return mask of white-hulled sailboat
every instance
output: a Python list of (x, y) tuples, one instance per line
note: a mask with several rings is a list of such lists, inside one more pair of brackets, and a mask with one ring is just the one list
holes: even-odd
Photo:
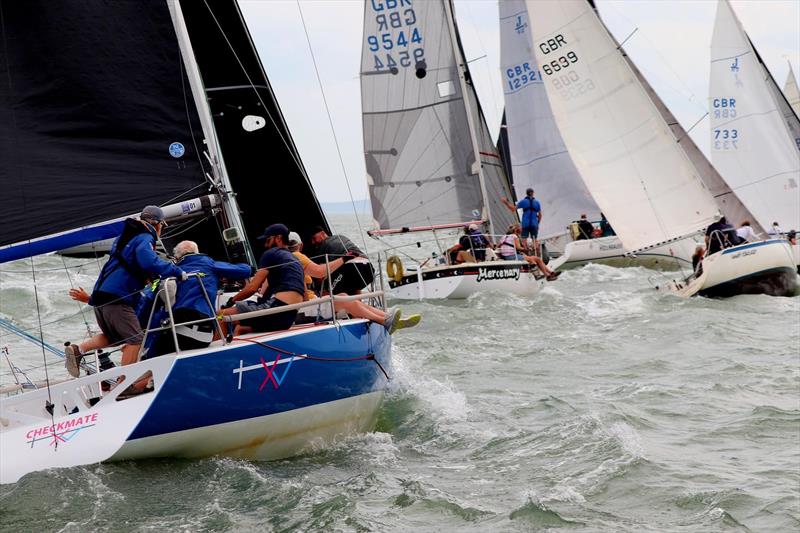
[(450, 229), (463, 229), (473, 223), (482, 226), (485, 233), (501, 234), (519, 218), (502, 204), (502, 198), (510, 196), (510, 188), (481, 111), (460, 43), (450, 0), (434, 0), (426, 2), (365, 2), (364, 31), (361, 66), (362, 109), (367, 177), (374, 219), (378, 229), (370, 233), (374, 236), (424, 233), (433, 236), (424, 244), (425, 258), (414, 258), (398, 247), (390, 251), (390, 297), (405, 299), (465, 298), (477, 292), (491, 290), (524, 295), (536, 294), (544, 281), (526, 261), (489, 261), (451, 265), (429, 260), (433, 251), (443, 255), (450, 243), (441, 244), (441, 232)]
[[(600, 207), (609, 218), (626, 247), (635, 251), (669, 243), (686, 243), (719, 217), (719, 206), (704, 183), (697, 165), (684, 150), (647, 89), (597, 15), (593, 3), (583, 0), (528, 0), (527, 5), (532, 22), (534, 50), (541, 69), (550, 104), (563, 139), (575, 164)], [(669, 284), (667, 288), (684, 296), (699, 294), (724, 296), (752, 292), (781, 295), (793, 293), (797, 282), (790, 249), (785, 241), (768, 241), (761, 245), (729, 248), (713, 254), (704, 262), (703, 275), (692, 281), (687, 291), (684, 283)]]
[[(236, 1), (231, 0), (126, 2), (29, 0), (2, 3), (0, 55), (4, 75), (0, 79), (0, 181), (7, 201), (0, 238), (0, 263), (114, 236), (116, 217), (137, 211), (145, 204), (179, 201), (178, 208), (192, 208), (191, 193), (209, 190), (216, 203), (194, 229), (203, 251), (219, 250), (231, 257), (253, 257), (246, 237), (270, 222), (283, 222), (305, 236), (313, 232), (313, 224), (327, 225), (287, 130)], [(29, 472), (108, 461), (156, 457), (202, 457), (216, 454), (249, 459), (271, 459), (289, 456), (343, 435), (372, 428), (389, 378), (391, 340), (383, 327), (361, 319), (347, 319), (216, 341), (207, 348), (183, 351), (109, 369), (104, 365), (81, 377), (61, 382), (50, 368), (48, 381), (12, 386), (19, 394), (0, 399), (0, 483), (13, 483)], [(153, 389), (131, 396), (129, 385), (150, 375)], [(265, 190), (277, 182), (291, 202), (271, 201)], [(240, 219), (230, 182), (238, 185), (244, 219)], [(4, 320), (0, 324), (31, 341), (32, 334)], [(334, 305), (325, 299), (305, 304)], [(38, 339), (52, 354), (59, 351)], [(173, 324), (163, 334), (175, 334)]]
[[(797, 93), (797, 86), (787, 83), (787, 94), (783, 94), (746, 33), (727, 0), (719, 0), (711, 46), (711, 60), (709, 94), (709, 110), (711, 129), (711, 156), (714, 165), (753, 215), (751, 220), (766, 228), (771, 228), (774, 221), (785, 231), (800, 230), (800, 120), (791, 103), (792, 89)], [(800, 263), (797, 245), (793, 245), (795, 263)], [(793, 83), (794, 77), (790, 65), (789, 77)]]

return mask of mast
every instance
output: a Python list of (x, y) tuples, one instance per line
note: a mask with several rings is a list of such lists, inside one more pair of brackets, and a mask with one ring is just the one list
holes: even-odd
[(490, 234), (495, 232), (495, 228), (492, 227), (492, 222), (488, 196), (486, 187), (480, 150), (477, 135), (477, 131), (473, 113), (470, 104), (468, 96), (468, 88), (465, 74), (466, 70), (466, 61), (459, 48), (454, 16), (451, 0), (442, 0), (445, 11), (445, 18), (451, 38), (451, 43), (453, 47), (453, 53), (456, 60), (460, 85), (466, 111), (468, 127), (472, 144), (482, 197), (483, 197), (483, 209), (482, 218), (488, 221)]
[[(208, 157), (212, 165), (213, 177), (213, 184), (218, 190), (223, 202), (222, 207), (229, 227), (235, 228), (238, 233), (238, 241), (243, 245), (247, 259), (250, 264), (255, 264), (255, 258), (245, 231), (238, 204), (229, 179), (216, 134), (213, 121), (206, 97), (205, 87), (195, 58), (180, 4), (180, 0), (167, 0), (170, 10), (184, 63), (195, 103), (207, 141)], [(238, 242), (231, 239), (231, 244)], [(228, 239), (226, 235), (226, 247)]]

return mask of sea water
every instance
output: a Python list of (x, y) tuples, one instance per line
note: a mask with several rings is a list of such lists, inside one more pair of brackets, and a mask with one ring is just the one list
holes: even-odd
[[(392, 380), (375, 432), (345, 438), (327, 448), (282, 461), (260, 463), (221, 458), (113, 463), (35, 473), (15, 484), (0, 486), (0, 531), (544, 531), (629, 532), (797, 531), (800, 527), (800, 298), (742, 296), (724, 300), (681, 299), (652, 290), (664, 275), (645, 269), (591, 265), (567, 272), (532, 299), (488, 293), (462, 301), (402, 303), (403, 314), (423, 313), (421, 325), (394, 334)], [(39, 313), (46, 342), (58, 347), (82, 338), (94, 319), (66, 295), (71, 285), (91, 288), (99, 263), (50, 255), (35, 259)], [(0, 265), (0, 316), (38, 336), (39, 326), (29, 260)], [(44, 378), (44, 360), (51, 378), (66, 377), (61, 361), (18, 337), (0, 331), (0, 346), (8, 346), (10, 359), (33, 379)], [(380, 245), (360, 237), (355, 216), (334, 216), (334, 228), (375, 252)], [(0, 371), (2, 386), (14, 382), (4, 359)]]

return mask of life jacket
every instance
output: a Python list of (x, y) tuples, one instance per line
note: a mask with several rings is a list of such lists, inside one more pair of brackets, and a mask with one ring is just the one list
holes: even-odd
[(516, 255), (516, 236), (513, 234), (506, 234), (501, 240), (499, 246), (499, 253), (501, 257), (514, 256)]
[(136, 220), (130, 218), (125, 220), (122, 232), (112, 246), (109, 256), (109, 260), (105, 263), (95, 284), (91, 299), (93, 305), (101, 305), (116, 299), (108, 296), (116, 294), (111, 291), (104, 291), (103, 286), (112, 274), (120, 268), (124, 269), (127, 273), (139, 282), (140, 286), (144, 286), (149, 277), (149, 273), (145, 272), (134, 264), (130, 263), (123, 257), (123, 253), (132, 240), (140, 234), (147, 233), (156, 236), (153, 230)]

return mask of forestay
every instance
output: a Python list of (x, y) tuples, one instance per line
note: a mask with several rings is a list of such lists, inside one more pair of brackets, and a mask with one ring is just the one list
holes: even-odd
[(800, 140), (790, 133), (791, 124), (787, 121), (786, 112), (794, 114), (783, 97), (777, 98), (774, 90), (769, 87), (770, 76), (758, 57), (742, 27), (727, 1), (722, 0), (718, 4), (711, 49), (710, 95), (711, 137), (711, 152), (714, 165), (763, 227), (768, 227), (775, 220), (784, 228), (800, 228), (800, 160), (798, 153)]
[(532, 24), (534, 48), (552, 109), (566, 146), (593, 196), (628, 249), (637, 249), (670, 239), (690, 234), (712, 222), (718, 214), (717, 206), (696, 169), (678, 145), (670, 129), (589, 3), (584, 0), (559, 1), (549, 0), (528, 0), (527, 5)]
[(501, 62), (513, 184), (518, 197), (524, 197), (527, 188), (534, 188), (536, 196), (542, 204), (543, 214), (539, 235), (547, 237), (563, 233), (568, 225), (584, 212), (593, 220), (600, 219), (600, 212), (586, 187), (565, 146), (554, 119), (542, 80), (542, 75), (535, 58), (530, 27), (536, 22), (529, 19), (524, 0), (508, 0), (500, 3)]
[[(375, 221), (380, 228), (423, 226), (492, 218), (496, 229), (505, 229), (505, 225), (517, 218), (500, 204), (500, 196), (510, 195), (498, 152), (492, 142), (478, 104), (455, 32), (443, 1), (413, 2), (409, 0), (375, 1), (365, 2), (364, 39), (362, 44), (361, 77), (364, 142), (368, 184)], [(469, 124), (475, 124), (475, 144)], [(465, 73), (466, 83), (459, 79), (459, 71)]]

